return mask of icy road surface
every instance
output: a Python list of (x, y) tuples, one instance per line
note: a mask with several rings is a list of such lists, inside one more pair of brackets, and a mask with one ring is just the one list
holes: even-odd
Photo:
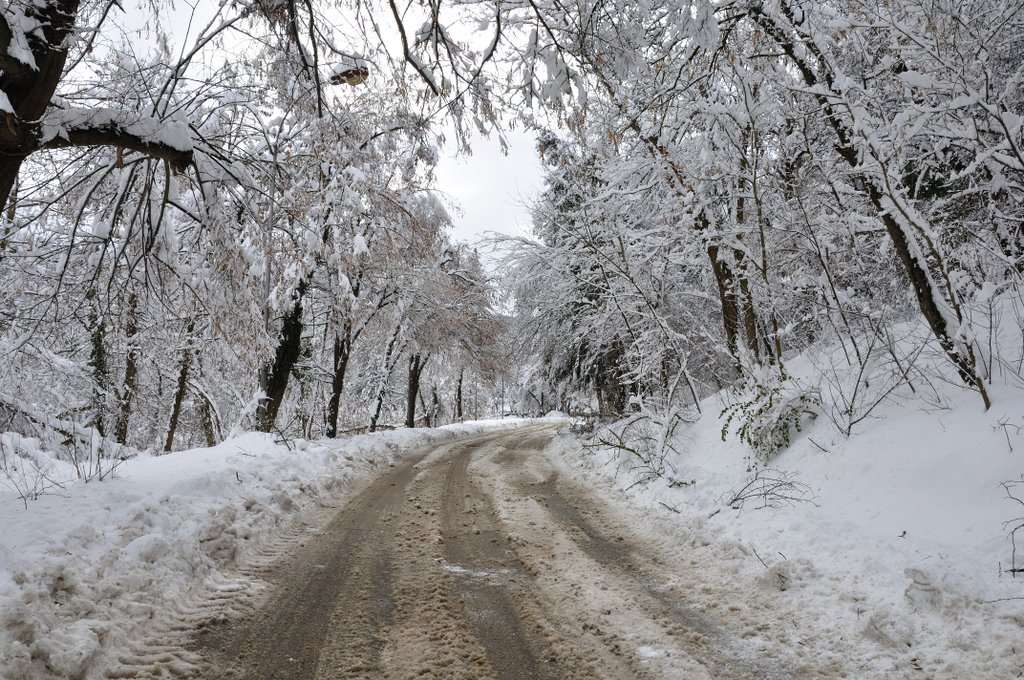
[(704, 570), (688, 563), (685, 550), (664, 548), (675, 543), (638, 540), (635, 528), (646, 520), (605, 504), (594, 492), (573, 482), (543, 451), (555, 428), (547, 425), (468, 437), (421, 451), (397, 464), (296, 541), (278, 559), (249, 573), (258, 596), (249, 612), (205, 623), (193, 639), (206, 664), (204, 678), (335, 680), (343, 678), (591, 679), (598, 678), (796, 678), (844, 676), (834, 660), (816, 668), (813, 655), (793, 655), (781, 641), (763, 638), (773, 613), (745, 588), (732, 592), (707, 585)]

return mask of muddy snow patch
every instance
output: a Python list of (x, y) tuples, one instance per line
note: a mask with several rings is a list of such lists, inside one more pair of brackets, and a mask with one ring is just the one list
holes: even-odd
[(637, 655), (645, 659), (660, 659), (669, 656), (669, 652), (663, 649), (644, 645), (637, 647), (636, 651)]

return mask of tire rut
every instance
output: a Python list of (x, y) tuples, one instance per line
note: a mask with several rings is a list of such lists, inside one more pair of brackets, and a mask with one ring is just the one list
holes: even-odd
[(467, 437), (415, 454), (363, 489), (321, 526), (309, 526), (307, 537), (271, 569), (261, 572), (262, 596), (249, 596), (245, 613), (206, 625), (195, 637), (194, 649), (205, 658), (204, 680), (343, 680), (347, 678), (501, 680), (609, 680), (649, 678), (726, 679), (823, 677), (815, 673), (786, 675), (739, 640), (733, 626), (716, 614), (691, 605), (678, 583), (700, 584), (699, 576), (683, 572), (656, 544), (626, 537), (627, 521), (614, 519), (586, 489), (563, 478), (542, 453), (551, 436), (550, 425)]
[[(700, 636), (700, 644), (685, 645), (689, 654), (703, 665), (716, 669), (719, 677), (751, 678), (781, 680), (792, 677), (764, 662), (742, 663), (727, 656), (731, 642), (722, 628), (705, 615), (681, 602), (678, 595), (666, 590), (663, 584), (649, 575), (651, 563), (656, 566), (657, 560), (647, 553), (646, 549), (627, 540), (621, 533), (611, 539), (586, 519), (599, 513), (579, 492), (563, 494), (557, 471), (550, 478), (542, 482), (518, 484), (521, 492), (540, 501), (569, 533), (578, 537), (576, 543), (585, 554), (606, 569), (633, 583), (639, 591), (636, 604), (656, 618), (671, 621), (691, 636), (695, 633)], [(706, 644), (705, 640), (715, 644)]]
[(468, 478), (467, 469), (471, 454), (479, 447), (468, 447), (457, 455), (449, 468), (445, 481), (444, 508), (445, 567), (455, 580), (465, 615), (476, 637), (483, 645), (499, 680), (543, 680), (569, 677), (566, 672), (554, 665), (555, 655), (547, 643), (527, 627), (524, 612), (513, 603), (525, 603), (527, 599), (522, 583), (528, 579), (517, 557), (506, 546), (485, 497)]
[[(560, 476), (559, 467), (543, 454), (550, 438), (534, 436), (519, 439), (514, 446), (474, 461), (476, 476), (489, 478), (503, 525), (514, 534), (516, 549), (527, 570), (537, 578), (547, 611), (571, 610), (581, 619), (575, 632), (579, 641), (610, 651), (629, 671), (611, 670), (599, 677), (705, 678), (747, 680), (840, 677), (844, 671), (830, 663), (827, 669), (811, 665), (759, 637), (772, 622), (756, 618), (757, 612), (771, 616), (760, 603), (735, 598), (735, 592), (721, 593), (730, 599), (708, 601), (704, 578), (682, 565), (687, 561), (678, 550), (689, 541), (682, 541), (666, 551), (665, 546), (634, 535), (642, 516), (625, 518), (610, 511), (612, 507), (575, 482)], [(691, 588), (698, 597), (688, 597)]]
[[(328, 648), (327, 661), (340, 677), (366, 677), (364, 672), (377, 664), (379, 644), (373, 644), (380, 627), (386, 623), (388, 607), (384, 604), (389, 560), (380, 541), (382, 519), (404, 500), (405, 488), (415, 476), (414, 461), (410, 459), (354, 496), (325, 528), (310, 536), (312, 540), (278, 565), (267, 578), (275, 594), (252, 615), (226, 626), (210, 625), (198, 632), (197, 645), (210, 662), (206, 678), (273, 680), (315, 678), (323, 649)], [(328, 641), (329, 632), (344, 638)]]

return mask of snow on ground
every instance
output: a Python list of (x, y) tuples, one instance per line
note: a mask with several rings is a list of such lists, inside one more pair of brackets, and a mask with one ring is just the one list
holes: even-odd
[[(704, 400), (702, 414), (678, 436), (666, 477), (638, 483), (632, 455), (581, 446), (579, 438), (564, 434), (552, 447), (568, 467), (619, 491), (611, 495), (655, 521), (635, 521), (638, 532), (659, 533), (666, 522), (718, 544), (736, 544), (733, 567), (777, 594), (780, 612), (797, 617), (805, 632), (826, 631), (844, 642), (839, 654), (850, 654), (867, 677), (996, 678), (1024, 677), (1024, 574), (1009, 575), (1011, 548), (1004, 522), (1024, 515), (1024, 507), (1008, 499), (999, 483), (1019, 479), (1024, 469), (1024, 391), (1011, 387), (993, 390), (994, 407), (986, 414), (977, 395), (946, 386), (941, 408), (927, 408), (921, 400), (887, 400), (846, 438), (823, 416), (806, 425), (789, 448), (768, 463), (769, 468), (790, 473), (813, 492), (813, 501), (766, 509), (757, 497), (734, 509), (728, 502), (751, 476), (743, 445), (733, 438), (722, 442), (721, 396)], [(1024, 551), (1024, 536), (1018, 536), (1018, 568)]]
[(455, 425), (431, 430), (397, 430), (330, 441), (278, 443), (270, 435), (246, 434), (214, 447), (127, 461), (111, 481), (69, 485), (58, 495), (47, 495), (26, 505), (15, 495), (0, 489), (0, 680), (48, 678), (94, 678), (146, 630), (147, 624), (204, 588), (300, 518), (299, 511), (339, 501), (359, 483), (376, 474), (395, 459), (422, 445), (511, 424), (506, 420)]

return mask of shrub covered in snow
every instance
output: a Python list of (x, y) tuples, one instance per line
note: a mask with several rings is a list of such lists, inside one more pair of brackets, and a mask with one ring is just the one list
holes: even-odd
[(721, 435), (723, 442), (727, 439), (732, 428), (735, 427), (737, 439), (751, 448), (759, 463), (765, 463), (789, 446), (795, 432), (800, 432), (804, 419), (816, 417), (820, 403), (820, 397), (816, 389), (805, 387), (792, 378), (781, 378), (774, 372), (765, 371), (749, 385), (745, 392), (722, 410), (720, 416), (723, 420)]

